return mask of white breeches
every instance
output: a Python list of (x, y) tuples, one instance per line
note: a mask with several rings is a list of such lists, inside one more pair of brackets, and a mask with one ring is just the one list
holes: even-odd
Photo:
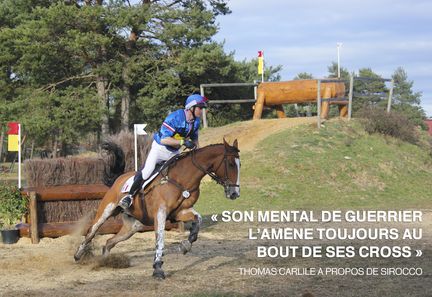
[(170, 151), (163, 145), (158, 144), (155, 140), (154, 140), (150, 151), (146, 160), (144, 168), (142, 170), (142, 178), (145, 180), (149, 178), (155, 167), (157, 163), (162, 162), (160, 161), (165, 161), (178, 154), (179, 154), (179, 150), (174, 151)]

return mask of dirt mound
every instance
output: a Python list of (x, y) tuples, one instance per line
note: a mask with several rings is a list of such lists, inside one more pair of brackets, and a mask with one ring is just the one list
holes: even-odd
[(202, 131), (200, 135), (200, 145), (203, 146), (214, 143), (221, 143), (224, 137), (230, 144), (236, 139), (238, 140), (240, 149), (243, 152), (252, 150), (260, 141), (272, 134), (277, 133), (286, 129), (305, 124), (316, 124), (316, 117), (304, 117), (300, 118), (270, 119), (240, 122), (221, 127), (212, 128), (208, 128)]

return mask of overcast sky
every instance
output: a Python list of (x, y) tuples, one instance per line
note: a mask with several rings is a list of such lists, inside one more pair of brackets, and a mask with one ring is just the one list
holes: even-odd
[(422, 92), (422, 105), (428, 116), (432, 118), (432, 0), (302, 0), (298, 1), (280, 0), (231, 0), (228, 5), (232, 11), (230, 15), (218, 17), (220, 29), (215, 40), (224, 41), (226, 52), (235, 51), (236, 60), (256, 58), (258, 50), (263, 50), (266, 65), (283, 65), (282, 80), (290, 80), (301, 72), (311, 73), (315, 78), (328, 76), (327, 67), (333, 62), (337, 61), (337, 42), (343, 43), (340, 52), (341, 66), (352, 72), (367, 67), (385, 78), (389, 78), (400, 65), (408, 73), (408, 79), (414, 82), (413, 90)]

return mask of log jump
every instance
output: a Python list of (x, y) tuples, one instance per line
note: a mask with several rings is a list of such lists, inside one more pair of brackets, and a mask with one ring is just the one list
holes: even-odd
[[(261, 118), (264, 106), (276, 108), (278, 118), (286, 117), (282, 104), (306, 103), (311, 102), (316, 102), (317, 100), (318, 80), (292, 80), (294, 81), (272, 82), (264, 82), (259, 84), (257, 91), (257, 100), (254, 106), (254, 112), (253, 119), (256, 120)], [(348, 113), (348, 101), (343, 98), (345, 93), (345, 86), (343, 82), (321, 82), (320, 94), (322, 99), (321, 110), (322, 111), (321, 118), (327, 118), (328, 116), (330, 104), (337, 104), (339, 108), (339, 113), (341, 117), (346, 117)]]

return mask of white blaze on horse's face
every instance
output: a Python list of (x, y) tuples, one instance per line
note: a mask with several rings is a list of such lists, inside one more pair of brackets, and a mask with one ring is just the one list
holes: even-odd
[(229, 185), (227, 191), (226, 189), (226, 194), (227, 198), (234, 200), (240, 196), (240, 160), (239, 158), (235, 158), (235, 162), (237, 171), (237, 176), (235, 184), (233, 184)]
[(238, 172), (237, 176), (237, 180), (236, 184), (237, 186), (235, 187), (235, 191), (237, 195), (238, 198), (240, 195), (240, 160), (241, 159), (237, 158), (235, 160), (237, 167), (237, 172)]

